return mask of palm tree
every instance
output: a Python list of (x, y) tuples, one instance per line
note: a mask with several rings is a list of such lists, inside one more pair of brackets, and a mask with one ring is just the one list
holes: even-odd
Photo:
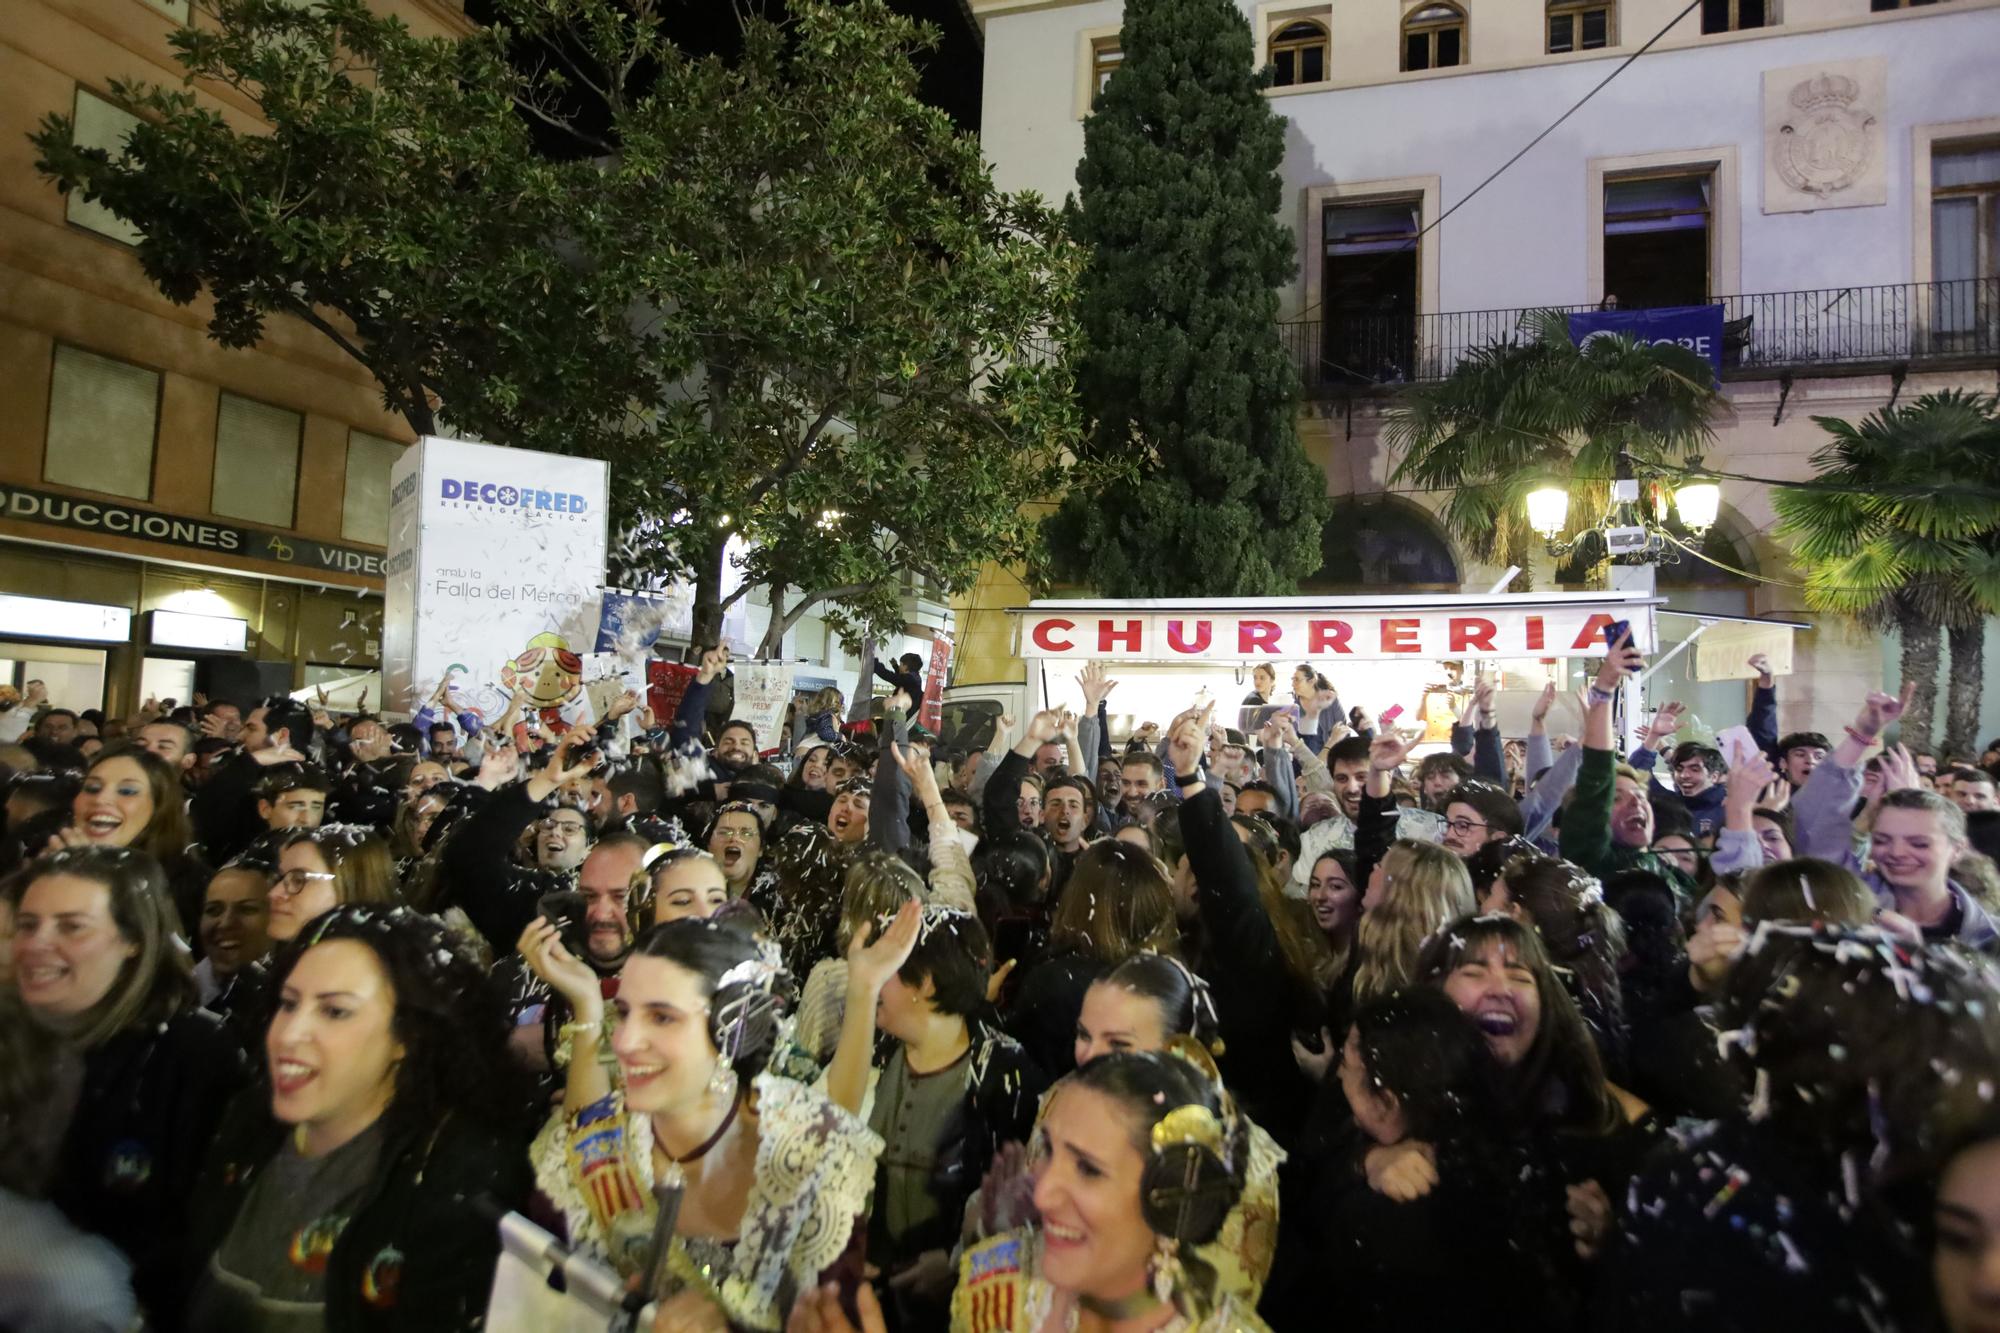
[(1772, 501), (1780, 517), (1776, 533), (1793, 541), (1795, 559), (1805, 572), (1805, 601), (1816, 609), (1854, 616), (1875, 629), (1900, 629), (1902, 679), (1917, 686), (1903, 721), (1904, 743), (1930, 750), (1941, 637), (1948, 633), (1951, 653), (1945, 751), (1973, 754), (1981, 706), (1984, 618), (2000, 611), (2000, 420), (1994, 397), (1954, 390), (1922, 396), (1913, 403), (1876, 412), (1857, 424), (1836, 417), (1814, 418), (1832, 438), (1812, 456), (1814, 482), (1775, 490)]
[(1385, 439), (1400, 459), (1392, 480), (1448, 493), (1441, 517), (1448, 531), (1476, 557), (1529, 569), (1535, 536), (1527, 523), (1526, 494), (1553, 479), (1570, 489), (1572, 525), (1591, 526), (1604, 508), (1621, 454), (1639, 465), (1674, 462), (1695, 453), (1711, 438), (1708, 416), (1718, 400), (1708, 363), (1685, 349), (1616, 337), (1592, 338), (1582, 347), (1571, 339), (1564, 314), (1537, 310), (1523, 320), (1525, 340), (1508, 340), (1471, 350), (1446, 380), (1405, 390), (1386, 416)]

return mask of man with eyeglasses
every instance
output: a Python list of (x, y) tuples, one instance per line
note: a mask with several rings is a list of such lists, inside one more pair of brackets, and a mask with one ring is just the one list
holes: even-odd
[[(511, 743), (491, 744), (483, 757), (479, 782), (493, 793), (467, 815), (443, 844), (438, 868), (450, 902), (460, 906), (488, 941), (513, 941), (536, 915), (536, 903), (543, 893), (573, 888), (597, 833), (583, 811), (553, 803), (560, 788), (588, 773), (596, 760), (583, 750), (593, 737), (587, 730), (575, 729), (563, 735), (539, 769), (525, 781), (515, 781), (521, 762)], [(532, 865), (517, 864), (511, 853), (532, 824)]]
[(1450, 790), (1444, 813), (1443, 847), (1461, 857), (1468, 857), (1484, 845), (1524, 833), (1524, 823), (1518, 803), (1498, 787), (1478, 779), (1466, 779)]

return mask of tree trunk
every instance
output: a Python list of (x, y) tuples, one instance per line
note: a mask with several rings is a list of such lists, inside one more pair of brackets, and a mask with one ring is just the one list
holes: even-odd
[(1915, 682), (1915, 690), (1902, 719), (1900, 741), (1915, 751), (1932, 751), (1937, 668), (1941, 645), (1941, 631), (1937, 623), (1906, 609), (1901, 614), (1901, 672), (1904, 685)]
[(720, 643), (723, 610), (721, 591), (722, 571), (726, 548), (726, 533), (719, 533), (704, 553), (694, 579), (695, 597), (691, 615), (692, 623), (688, 661), (696, 660), (701, 652)]
[(1978, 755), (1983, 679), (1983, 645), (1985, 625), (1983, 619), (1968, 626), (1953, 626), (1949, 630), (1950, 665), (1946, 731), (1944, 745), (1945, 754), (1970, 759)]
[(770, 585), (768, 598), (769, 616), (764, 636), (757, 649), (757, 657), (766, 660), (775, 660), (781, 657), (783, 652), (783, 638), (792, 623), (792, 618), (785, 616), (782, 610), (785, 585), (780, 581)]

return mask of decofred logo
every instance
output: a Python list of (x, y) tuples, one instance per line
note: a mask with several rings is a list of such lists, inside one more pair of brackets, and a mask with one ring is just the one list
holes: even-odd
[(441, 481), (440, 500), (449, 508), (482, 512), (532, 512), (581, 516), (587, 508), (587, 500), (581, 494), (448, 478)]

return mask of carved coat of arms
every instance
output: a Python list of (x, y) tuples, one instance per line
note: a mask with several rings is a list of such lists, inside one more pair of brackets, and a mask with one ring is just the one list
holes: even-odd
[(1796, 84), (1787, 96), (1792, 110), (1785, 118), (1770, 146), (1774, 167), (1785, 182), (1798, 192), (1823, 197), (1832, 196), (1852, 186), (1867, 168), (1873, 149), (1876, 115), (1853, 105), (1862, 91), (1855, 79), (1836, 73), (1821, 73)]

